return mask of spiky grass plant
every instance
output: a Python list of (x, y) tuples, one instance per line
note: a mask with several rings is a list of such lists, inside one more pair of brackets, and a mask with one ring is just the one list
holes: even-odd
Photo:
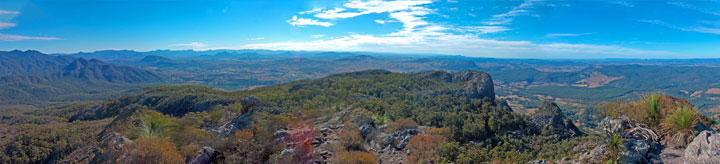
[(153, 138), (161, 137), (165, 135), (173, 126), (173, 122), (171, 118), (160, 113), (155, 111), (149, 111), (142, 114), (141, 118), (143, 125), (140, 135), (144, 137)]
[(667, 137), (666, 139), (667, 143), (672, 145), (679, 146), (685, 146), (694, 135), (695, 131), (694, 126), (699, 122), (699, 116), (697, 111), (688, 106), (682, 106), (666, 117), (663, 121), (662, 126), (664, 133)]
[(620, 135), (616, 134), (612, 134), (606, 144), (606, 148), (609, 150), (606, 155), (606, 163), (609, 164), (617, 164), (620, 156), (620, 152), (625, 148), (624, 146), (623, 139)]
[(646, 111), (649, 118), (648, 123), (649, 125), (654, 126), (658, 125), (660, 118), (661, 120), (662, 108), (663, 108), (662, 99), (663, 95), (659, 93), (652, 93), (654, 94), (650, 94), (643, 97), (646, 108)]

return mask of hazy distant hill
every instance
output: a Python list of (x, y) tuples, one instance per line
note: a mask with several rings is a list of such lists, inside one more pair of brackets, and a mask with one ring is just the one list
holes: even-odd
[(96, 59), (87, 60), (68, 56), (51, 56), (35, 51), (6, 51), (0, 53), (0, 87), (0, 105), (24, 104), (31, 105), (41, 105), (47, 102), (56, 102), (102, 99), (108, 98), (112, 95), (124, 94), (130, 89), (137, 88), (148, 83), (162, 82), (164, 79), (159, 75), (153, 72), (127, 66), (120, 66), (112, 65)]
[[(558, 101), (560, 106), (581, 115), (581, 110), (591, 110), (597, 102), (614, 100), (618, 98), (636, 98), (641, 94), (652, 92), (663, 92), (673, 96), (687, 99), (708, 114), (720, 112), (720, 82), (720, 59), (685, 59), (671, 60), (655, 59), (651, 60), (629, 59), (562, 60), (484, 58), (444, 55), (395, 54), (364, 52), (275, 51), (269, 50), (212, 50), (204, 51), (182, 50), (178, 51), (160, 50), (144, 52), (107, 50), (90, 53), (60, 54), (81, 57), (94, 57), (115, 65), (123, 65), (150, 69), (170, 78), (171, 82), (190, 85), (201, 85), (230, 91), (248, 89), (300, 80), (320, 78), (331, 74), (372, 69), (382, 69), (400, 72), (417, 72), (433, 70), (461, 71), (468, 70), (480, 70), (494, 74), (498, 96), (508, 99), (514, 109), (531, 110), (539, 107), (544, 100)], [(574, 115), (568, 115), (573, 119), (578, 118)]]

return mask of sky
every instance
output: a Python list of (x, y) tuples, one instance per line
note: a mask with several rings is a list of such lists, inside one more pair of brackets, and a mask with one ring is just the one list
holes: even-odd
[(358, 51), (400, 53), (461, 55), (475, 57), (562, 59), (626, 58), (720, 58), (720, 0), (692, 1), (613, 1), (585, 0), (563, 1), (528, 0), (402, 0), (398, 1), (384, 0), (337, 0), (246, 0), (232, 1), (202, 0), (0, 0), (0, 50), (37, 50), (47, 53), (67, 53), (125, 49), (140, 51), (164, 50), (255, 49), (324, 51)]

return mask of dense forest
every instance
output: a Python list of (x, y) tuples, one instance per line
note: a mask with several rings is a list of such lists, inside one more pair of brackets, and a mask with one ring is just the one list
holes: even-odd
[[(329, 163), (497, 163), (553, 162), (586, 163), (616, 162), (627, 163), (674, 160), (659, 156), (667, 150), (679, 150), (689, 146), (697, 134), (704, 130), (714, 128), (715, 122), (710, 118), (702, 116), (688, 101), (658, 94), (648, 95), (637, 100), (605, 102), (597, 105), (599, 111), (596, 117), (604, 118), (597, 128), (577, 127), (555, 103), (547, 101), (540, 104), (537, 111), (526, 113), (515, 113), (505, 100), (496, 97), (492, 78), (488, 73), (479, 71), (398, 73), (381, 70), (363, 71), (337, 74), (314, 80), (304, 80), (240, 91), (230, 92), (198, 86), (164, 86), (143, 88), (139, 94), (133, 94), (110, 100), (63, 104), (47, 107), (15, 106), (3, 109), (0, 115), (1, 130), (0, 159), (3, 163), (304, 163), (312, 162)], [(639, 155), (637, 143), (651, 145)], [(606, 127), (618, 127), (612, 131)]]

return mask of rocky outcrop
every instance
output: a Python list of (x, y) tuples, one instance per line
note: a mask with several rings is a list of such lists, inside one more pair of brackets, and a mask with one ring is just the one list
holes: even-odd
[(598, 125), (598, 127), (603, 130), (606, 134), (622, 134), (624, 131), (628, 126), (629, 122), (629, 118), (626, 117), (622, 117), (618, 119), (612, 119), (614, 118), (605, 117)]
[(405, 130), (397, 131), (393, 133), (382, 136), (381, 135), (382, 140), (380, 142), (382, 146), (386, 149), (391, 148), (392, 145), (395, 145), (394, 149), (399, 150), (401, 150), (405, 148), (405, 147), (412, 137), (416, 135), (421, 133), (421, 131), (417, 129), (407, 129)]
[(191, 159), (186, 163), (190, 164), (208, 164), (212, 163), (215, 159), (215, 157), (221, 153), (210, 147), (203, 147), (202, 149), (198, 151), (198, 155)]
[(638, 140), (632, 139), (634, 140), (629, 140), (625, 142), (624, 143), (626, 149), (620, 153), (621, 155), (620, 160), (619, 158), (620, 163), (646, 163), (649, 161), (645, 158), (650, 150), (650, 144), (647, 142), (643, 140)]
[(465, 95), (469, 98), (475, 98), (479, 99), (488, 98), (489, 101), (494, 103), (495, 99), (494, 85), (491, 77), (488, 73), (479, 71), (474, 71), (466, 71), (455, 73), (453, 79), (456, 80), (461, 80), (466, 81), (464, 85), (464, 91)]
[(549, 133), (555, 137), (560, 139), (564, 139), (579, 136), (583, 133), (563, 114), (561, 109), (554, 103), (549, 101), (545, 101), (540, 107), (538, 111), (533, 115), (531, 117), (531, 121), (537, 130), (543, 133)]
[(687, 145), (684, 156), (688, 159), (688, 162), (706, 163), (720, 163), (720, 133), (708, 131), (702, 131), (694, 138), (692, 142)]
[(581, 155), (578, 160), (578, 161), (583, 162), (587, 162), (589, 163), (602, 161), (602, 158), (603, 160), (605, 154), (609, 151), (606, 146), (607, 145), (602, 144), (593, 148), (591, 151)]
[(480, 71), (471, 70), (451, 73), (444, 71), (431, 71), (419, 73), (417, 74), (424, 79), (428, 78), (437, 79), (441, 80), (448, 83), (463, 82), (463, 89), (454, 91), (435, 91), (430, 94), (460, 94), (464, 95), (468, 98), (472, 98), (479, 99), (487, 98), (488, 101), (492, 103), (496, 103), (495, 98), (494, 86), (492, 78), (488, 73)]

